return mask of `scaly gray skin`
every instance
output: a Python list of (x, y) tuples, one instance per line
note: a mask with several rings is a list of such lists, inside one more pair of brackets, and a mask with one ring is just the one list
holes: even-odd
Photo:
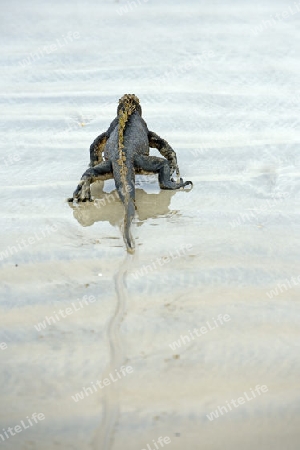
[[(169, 144), (153, 132), (149, 131), (146, 123), (141, 116), (141, 109), (139, 105), (129, 116), (124, 129), (123, 139), (122, 162), (120, 158), (119, 137), (119, 114), (113, 121), (107, 131), (98, 136), (90, 147), (90, 167), (82, 176), (81, 180), (70, 201), (92, 201), (90, 190), (90, 186), (95, 180), (114, 178), (117, 190), (120, 198), (125, 207), (124, 234), (124, 240), (128, 251), (133, 254), (134, 244), (130, 231), (130, 225), (135, 213), (135, 174), (150, 174), (157, 173), (159, 182), (160, 188), (173, 190), (182, 188), (188, 185), (192, 185), (191, 181), (184, 182), (180, 177), (176, 154)], [(164, 158), (149, 156), (149, 147), (157, 148)], [(176, 169), (177, 182), (170, 178)], [(104, 162), (102, 155), (104, 151)]]

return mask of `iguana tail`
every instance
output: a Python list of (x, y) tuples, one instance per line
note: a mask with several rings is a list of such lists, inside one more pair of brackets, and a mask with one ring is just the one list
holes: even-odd
[[(118, 193), (121, 200), (124, 205), (125, 210), (124, 223), (124, 241), (126, 245), (128, 252), (133, 253), (134, 251), (134, 241), (131, 234), (130, 229), (131, 224), (135, 214), (135, 193), (134, 172), (134, 168), (127, 167), (125, 164), (122, 166), (117, 162), (112, 162), (115, 182)], [(126, 174), (124, 173), (125, 171), (126, 168)]]
[(135, 196), (134, 169), (129, 161), (127, 161), (127, 156), (126, 151), (124, 148), (124, 133), (129, 118), (134, 111), (138, 111), (141, 115), (141, 109), (138, 98), (133, 94), (126, 94), (119, 100), (118, 111), (118, 118), (119, 122), (118, 133), (118, 159), (116, 163), (113, 163), (113, 167), (114, 177), (119, 196), (123, 203), (125, 208), (124, 229), (124, 239), (127, 249), (132, 254), (134, 250), (134, 242), (130, 230), (130, 226), (135, 214)]

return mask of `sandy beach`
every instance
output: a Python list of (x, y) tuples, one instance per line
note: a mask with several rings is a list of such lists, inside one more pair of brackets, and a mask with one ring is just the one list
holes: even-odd
[[(107, 0), (67, 2), (63, 0), (22, 2), (14, 0), (1, 8), (1, 116), (0, 181), (1, 185), (0, 238), (1, 321), (0, 338), (1, 383), (0, 445), (8, 450), (298, 450), (300, 435), (299, 388), (300, 314), (300, 232), (299, 84), (300, 4), (266, 0), (255, 2), (228, 0), (224, 2), (136, 0), (131, 2)], [(168, 141), (177, 154), (182, 177), (194, 183), (192, 191), (160, 191), (156, 176), (136, 176), (136, 215), (132, 228), (137, 252), (127, 255), (122, 237), (123, 209), (112, 179), (92, 185), (96, 202), (73, 205), (67, 202), (89, 162), (89, 145), (114, 119), (119, 98), (126, 93), (137, 94), (149, 129)]]

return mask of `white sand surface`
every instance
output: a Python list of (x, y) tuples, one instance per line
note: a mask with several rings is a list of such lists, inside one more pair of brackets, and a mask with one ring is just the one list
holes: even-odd
[[(1, 143), (0, 276), (1, 280), (0, 385), (1, 395), (0, 448), (14, 450), (155, 450), (162, 448), (177, 450), (298, 450), (300, 437), (299, 384), (300, 203), (299, 98), (300, 4), (273, 0), (178, 1), (138, 0), (130, 2), (108, 0), (12, 1), (1, 5)], [(107, 129), (116, 112), (117, 101), (125, 92), (138, 95), (148, 127), (164, 138), (176, 149), (183, 178), (194, 182), (192, 192), (160, 192), (155, 177), (137, 177), (137, 212), (133, 227), (137, 251), (133, 257), (126, 255), (120, 228), (123, 212), (121, 203), (102, 192), (103, 183), (93, 187), (96, 198), (106, 198), (106, 205), (84, 204), (72, 209), (66, 201), (89, 163), (89, 145), (99, 133)], [(9, 431), (36, 412), (45, 418), (11, 435)], [(243, 402), (211, 421), (208, 416), (215, 410), (243, 396)], [(96, 382), (119, 373), (120, 378), (90, 393)], [(257, 385), (268, 387), (266, 392), (244, 400)], [(104, 191), (116, 193), (113, 180), (105, 181)], [(229, 315), (230, 320), (212, 327), (219, 316)], [(90, 388), (82, 400), (72, 400), (84, 388)], [(157, 442), (160, 435), (172, 441), (163, 447)], [(124, 376), (120, 371), (122, 366), (133, 369)], [(48, 317), (40, 332), (37, 325)]]

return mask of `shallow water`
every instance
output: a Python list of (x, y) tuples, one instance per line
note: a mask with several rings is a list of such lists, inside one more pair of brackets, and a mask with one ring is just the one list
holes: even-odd
[[(1, 173), (2, 205), (0, 213), (1, 229), (1, 386), (0, 441), (3, 448), (23, 450), (43, 449), (118, 450), (157, 450), (159, 436), (171, 438), (164, 447), (172, 449), (297, 450), (299, 445), (299, 248), (299, 75), (299, 12), (280, 1), (250, 2), (229, 0), (208, 5), (204, 1), (127, 3), (110, 1), (60, 2), (12, 2), (2, 10), (2, 68)], [(160, 192), (155, 177), (136, 177), (137, 212), (133, 227), (136, 246), (135, 256), (126, 256), (121, 230), (123, 211), (111, 180), (93, 186), (95, 196), (106, 203), (83, 204), (75, 208), (66, 202), (88, 164), (89, 145), (114, 119), (118, 100), (125, 92), (138, 94), (148, 127), (169, 141), (177, 153), (182, 177), (195, 183), (192, 192)], [(12, 436), (7, 429), (31, 418), (33, 412), (43, 413), (45, 418)], [(228, 409), (220, 417), (210, 420), (207, 416), (224, 405)], [(230, 408), (226, 402), (244, 397), (244, 403)], [(252, 397), (256, 385), (266, 386), (268, 390)], [(287, 17), (274, 23), (275, 14), (285, 12)], [(82, 400), (72, 399), (86, 387)], [(95, 382), (110, 379), (102, 389)], [(269, 25), (262, 22), (273, 17)]]

